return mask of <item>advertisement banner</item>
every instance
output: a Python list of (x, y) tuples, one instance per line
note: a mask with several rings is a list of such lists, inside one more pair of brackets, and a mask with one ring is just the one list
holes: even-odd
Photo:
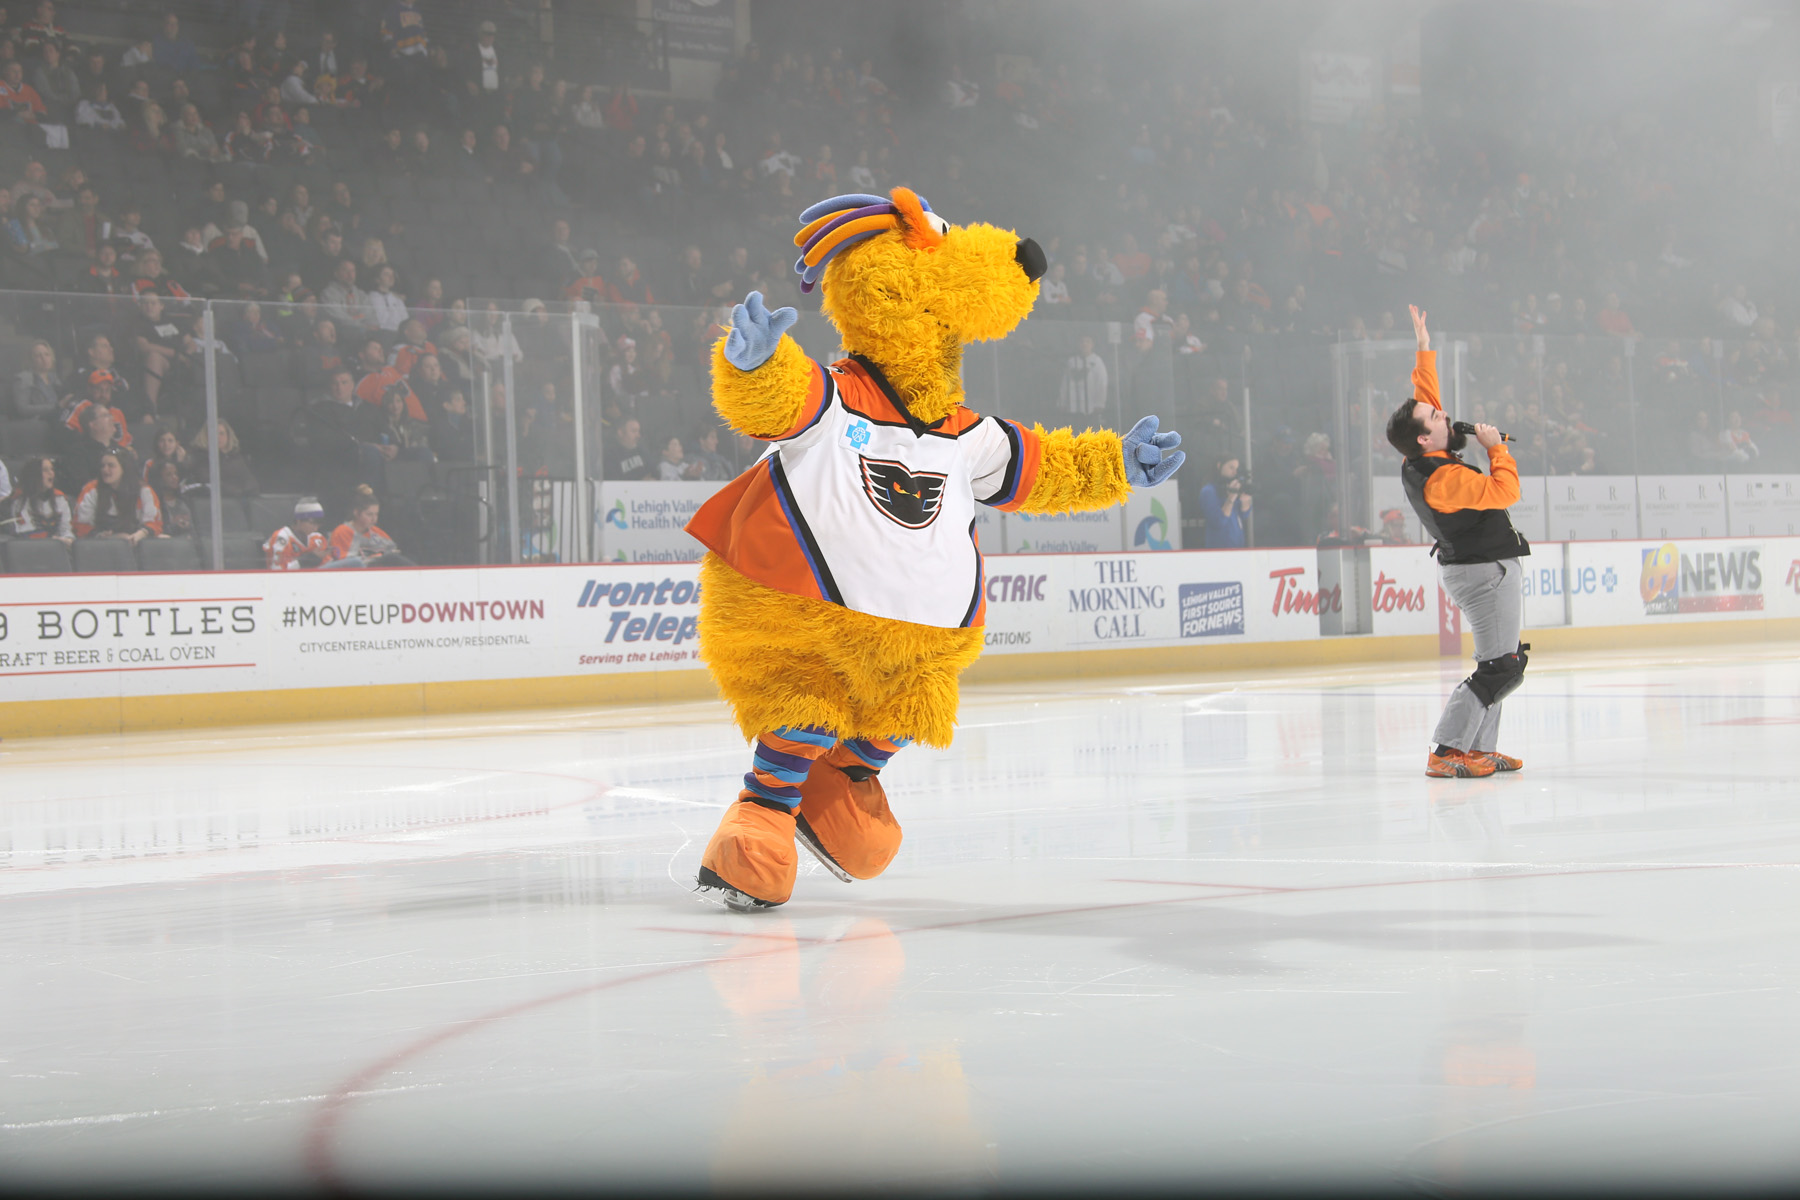
[(594, 543), (599, 559), (615, 562), (697, 562), (705, 549), (683, 530), (686, 524), (705, 502), (724, 485), (720, 483), (682, 482), (608, 482), (596, 484)]
[(698, 604), (697, 567), (676, 563), (666, 568), (563, 566), (344, 572), (309, 571), (196, 575), (15, 577), (7, 579), (8, 601), (0, 609), (0, 670), (9, 700), (330, 687), (606, 674), (694, 667)]
[(1234, 581), (1178, 585), (1180, 634), (1181, 638), (1241, 636), (1246, 630), (1243, 583)]
[(1428, 635), (1437, 629), (1435, 594), (1437, 587), (1437, 566), (1425, 547), (1370, 547), (1370, 572), (1372, 631), (1375, 636)]
[(1560, 541), (1589, 540), (1612, 540), (1637, 537), (1638, 505), (1636, 476), (1567, 476), (1547, 478), (1549, 505), (1548, 514), (1549, 536)]
[(1437, 591), (1439, 657), (1460, 657), (1462, 653), (1462, 613), (1460, 608), (1451, 598), (1440, 582)]
[(985, 654), (1035, 653), (1057, 648), (1056, 632), (1061, 627), (1057, 605), (1061, 602), (1068, 566), (1077, 560), (1056, 556), (1010, 556), (988, 559), (984, 584), (986, 601)]
[(1643, 542), (1577, 542), (1568, 544), (1567, 571), (1574, 583), (1567, 600), (1572, 624), (1578, 626), (1594, 626), (1640, 624), (1648, 620), (1640, 590)]
[(1126, 549), (1132, 551), (1162, 551), (1182, 549), (1181, 532), (1181, 509), (1176, 487), (1166, 485), (1153, 490), (1135, 490), (1123, 507), (1123, 527), (1127, 535)]
[(1734, 475), (1726, 477), (1726, 488), (1730, 536), (1790, 536), (1800, 534), (1800, 479), (1793, 476), (1758, 475)]
[(1305, 549), (1271, 551), (1215, 551), (1174, 554), (1009, 556), (989, 562), (989, 649), (1001, 652), (1304, 639), (1319, 636), (1319, 609), (1340, 610), (1344, 599), (1332, 590), (1321, 591), (1317, 581), (1317, 552)]
[(1670, 542), (1640, 550), (1640, 593), (1646, 616), (1657, 617), (1681, 614), (1761, 613), (1765, 605), (1760, 544), (1708, 543), (1702, 546)]
[(1347, 123), (1374, 100), (1378, 77), (1375, 60), (1363, 55), (1316, 51), (1303, 56), (1303, 76), (1306, 82), (1307, 118), (1310, 122), (1341, 124)]
[[(1237, 552), (1249, 555), (1245, 570), (1247, 597), (1247, 631), (1250, 641), (1283, 641), (1320, 637), (1320, 617), (1322, 613), (1342, 614), (1345, 600), (1338, 588), (1323, 588), (1318, 573), (1318, 551), (1304, 548)], [(1191, 566), (1186, 573), (1191, 576), (1197, 573)]]
[(1507, 510), (1512, 525), (1531, 543), (1551, 540), (1548, 517), (1548, 480), (1543, 476), (1522, 476), (1520, 478), (1520, 500)]
[(263, 578), (239, 576), (172, 575), (149, 577), (111, 576), (7, 577), (5, 605), (0, 605), (0, 675), (8, 701), (128, 694), (156, 695), (253, 687), (270, 655), (275, 606)]
[[(612, 675), (697, 668), (700, 591), (695, 563), (645, 563), (367, 571), (7, 577), (0, 613), (0, 674), (11, 702)], [(1320, 639), (1322, 619), (1361, 607), (1343, 588), (1365, 586), (1360, 573), (1328, 588), (1320, 583), (1318, 550), (1296, 549), (990, 557), (984, 580), (987, 652), (1001, 654)], [(1800, 616), (1800, 538), (1543, 543), (1523, 563), (1528, 625), (1588, 627)], [(1371, 547), (1366, 583), (1374, 636), (1441, 634), (1453, 653), (1460, 618), (1436, 585), (1436, 567), (1420, 547)]]
[(732, 0), (653, 0), (652, 17), (663, 24), (667, 40), (667, 53), (671, 56), (722, 62), (730, 59), (735, 51), (735, 6)]
[(1064, 642), (1074, 648), (1171, 643), (1179, 639), (1179, 584), (1153, 555), (1088, 556), (1069, 563), (1064, 612)]
[(1768, 616), (1776, 618), (1800, 617), (1800, 541), (1768, 542), (1768, 561), (1761, 566), (1766, 576), (1767, 605), (1765, 611)]
[(1727, 532), (1724, 477), (1717, 475), (1682, 475), (1678, 476), (1639, 476), (1638, 483), (1641, 536), (1645, 538), (1700, 538), (1725, 536)]
[(1318, 637), (1320, 607), (1339, 612), (1344, 599), (1334, 589), (1320, 590), (1316, 552), (1303, 548), (1271, 551), (1254, 550), (1074, 557), (1065, 560), (1065, 581), (1056, 607), (1061, 626), (1054, 631), (1060, 643), (1074, 650), (1106, 646), (1151, 646), (1240, 641), (1279, 641)]
[(1545, 542), (1534, 545), (1532, 554), (1520, 560), (1522, 574), (1523, 623), (1526, 628), (1553, 628), (1567, 624), (1567, 593), (1572, 586), (1579, 586), (1580, 581), (1571, 579), (1565, 565), (1565, 548), (1563, 544)]
[(1010, 554), (1051, 553), (1115, 553), (1124, 547), (1125, 528), (1123, 510), (1116, 506), (1101, 511), (1067, 514), (1037, 515), (1021, 513), (1004, 513), (1005, 551)]
[(1769, 592), (1786, 578), (1787, 559), (1780, 555), (1796, 543), (1739, 542), (1728, 538), (1702, 541), (1572, 543), (1569, 548), (1570, 606), (1574, 626), (1672, 623), (1684, 620), (1754, 619), (1767, 615)]

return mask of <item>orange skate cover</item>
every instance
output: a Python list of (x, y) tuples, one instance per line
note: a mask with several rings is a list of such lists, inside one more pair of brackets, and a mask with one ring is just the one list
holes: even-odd
[(797, 873), (798, 851), (795, 841), (795, 819), (792, 813), (777, 811), (752, 802), (742, 801), (730, 805), (702, 856), (702, 865), (736, 890), (772, 906), (784, 903), (790, 898)]
[(878, 774), (862, 782), (855, 782), (841, 768), (866, 766), (847, 746), (841, 743), (816, 761), (801, 786), (800, 816), (820, 846), (842, 870), (856, 879), (871, 879), (882, 873), (895, 857), (902, 840), (902, 830), (890, 810)]

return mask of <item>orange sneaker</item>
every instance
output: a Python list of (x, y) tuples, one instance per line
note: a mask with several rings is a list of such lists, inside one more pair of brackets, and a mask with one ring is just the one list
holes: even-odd
[(700, 890), (720, 890), (725, 905), (739, 912), (776, 907), (790, 898), (797, 873), (798, 856), (795, 844), (795, 818), (792, 812), (742, 799), (729, 808), (705, 850), (698, 876)]
[(1442, 756), (1433, 751), (1428, 753), (1426, 776), (1434, 778), (1469, 778), (1490, 776), (1497, 768), (1482, 755), (1471, 755), (1458, 751)]
[(1479, 758), (1491, 763), (1496, 772), (1513, 772), (1521, 770), (1524, 764), (1520, 759), (1495, 752), (1472, 752), (1467, 756), (1473, 758)]
[(815, 761), (801, 788), (802, 798), (796, 828), (798, 839), (840, 880), (871, 879), (882, 873), (898, 852), (903, 834), (887, 803), (878, 773), (870, 769), (842, 742)]

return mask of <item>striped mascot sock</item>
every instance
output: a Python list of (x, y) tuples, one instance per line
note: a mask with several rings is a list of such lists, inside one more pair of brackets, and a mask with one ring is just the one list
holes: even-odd
[(844, 741), (843, 745), (872, 772), (879, 772), (897, 751), (910, 744), (910, 739), (875, 739), (855, 738)]
[(836, 736), (815, 727), (783, 727), (756, 739), (752, 771), (744, 776), (745, 787), (738, 798), (792, 811), (801, 801), (800, 786), (807, 776), (814, 761), (834, 748), (838, 742)]

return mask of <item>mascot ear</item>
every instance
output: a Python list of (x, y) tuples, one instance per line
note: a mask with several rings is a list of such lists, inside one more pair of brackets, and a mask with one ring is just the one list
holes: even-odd
[(911, 248), (918, 250), (931, 250), (941, 244), (948, 229), (948, 223), (941, 217), (931, 212), (928, 202), (907, 187), (895, 187), (890, 194), (891, 200), (900, 217), (904, 241)]

